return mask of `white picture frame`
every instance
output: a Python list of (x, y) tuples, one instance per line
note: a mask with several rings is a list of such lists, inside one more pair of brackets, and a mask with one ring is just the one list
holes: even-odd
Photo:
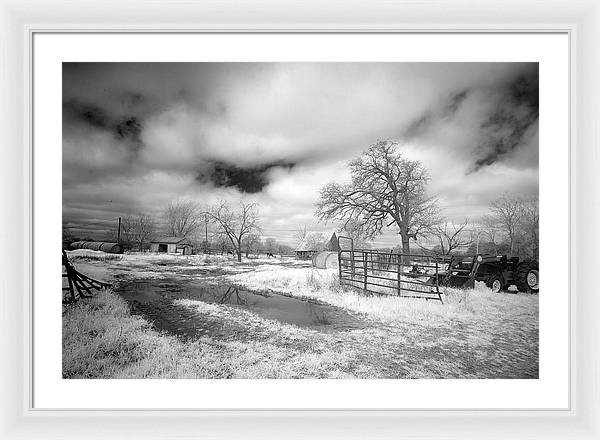
[[(598, 181), (594, 174), (600, 164), (596, 123), (600, 118), (600, 54), (596, 48), (600, 42), (600, 4), (592, 0), (574, 3), (564, 0), (547, 3), (531, 0), (512, 3), (489, 1), (474, 3), (455, 1), (390, 2), (361, 0), (348, 3), (277, 1), (171, 3), (124, 0), (116, 4), (90, 0), (85, 5), (52, 1), (22, 3), (3, 0), (0, 4), (0, 43), (4, 57), (0, 65), (0, 82), (4, 105), (0, 122), (2, 154), (3, 245), (7, 251), (0, 253), (2, 272), (2, 316), (0, 337), (2, 341), (0, 434), (2, 438), (192, 438), (399, 438), (600, 438), (600, 424), (595, 417), (600, 411), (600, 355), (597, 349), (599, 299), (594, 293), (594, 272), (599, 234), (595, 225), (599, 224)], [(33, 33), (40, 32), (203, 32), (315, 32), (564, 32), (570, 35), (571, 65), (571, 228), (571, 404), (569, 410), (543, 411), (260, 411), (41, 411), (30, 408), (30, 374), (31, 362), (30, 293), (32, 288), (31, 177), (31, 57)]]

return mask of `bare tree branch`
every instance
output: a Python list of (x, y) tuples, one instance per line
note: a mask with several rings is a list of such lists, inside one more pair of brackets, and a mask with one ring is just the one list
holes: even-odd
[(537, 198), (534, 198), (521, 201), (520, 230), (523, 244), (526, 249), (523, 249), (523, 253), (530, 257), (538, 259), (539, 255), (539, 202)]
[(201, 215), (198, 205), (192, 201), (187, 201), (179, 200), (169, 204), (165, 211), (165, 217), (167, 224), (168, 232), (171, 236), (182, 237), (189, 237), (201, 224)]
[(139, 251), (143, 250), (145, 245), (153, 238), (155, 231), (155, 220), (149, 215), (140, 213), (138, 214), (124, 217), (122, 221), (122, 228), (124, 235), (124, 237), (128, 245), (137, 247)]
[(539, 253), (539, 203), (537, 197), (527, 199), (509, 194), (505, 193), (491, 204), (490, 209), (492, 213), (490, 222), (494, 221), (497, 230), (501, 231), (508, 242), (509, 251), (511, 255), (518, 255), (530, 258), (537, 258)]
[(443, 255), (448, 255), (459, 249), (469, 247), (473, 242), (473, 234), (469, 230), (469, 220), (465, 219), (463, 223), (458, 224), (446, 221), (429, 228), (429, 234), (435, 237)]
[(253, 252), (258, 253), (258, 250), (261, 243), (261, 239), (259, 235), (254, 233), (251, 233), (242, 239), (241, 244), (245, 251), (246, 258), (248, 258), (250, 253)]
[(308, 226), (304, 224), (302, 225), (298, 225), (295, 235), (295, 238), (300, 242), (305, 238), (308, 232)]
[(512, 196), (507, 193), (505, 193), (491, 204), (490, 208), (497, 222), (501, 227), (507, 236), (509, 243), (509, 250), (511, 255), (514, 254), (518, 227), (521, 217), (521, 200), (517, 197)]

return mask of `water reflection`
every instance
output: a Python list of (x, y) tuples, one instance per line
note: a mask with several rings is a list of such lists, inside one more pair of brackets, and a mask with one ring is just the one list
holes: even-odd
[[(240, 289), (235, 286), (230, 286), (225, 289), (221, 288), (214, 289), (217, 293), (215, 302), (217, 302), (220, 304), (232, 304), (241, 306), (250, 307), (254, 306), (259, 302), (252, 299), (246, 295), (246, 296), (240, 294)], [(259, 295), (259, 292), (254, 292), (254, 296)]]
[[(150, 280), (121, 281), (116, 288), (116, 292), (128, 302), (134, 312), (142, 315), (153, 321), (157, 327), (186, 334), (201, 328), (203, 333), (214, 334), (223, 334), (223, 328), (234, 324), (222, 322), (224, 318), (216, 316), (207, 317), (192, 310), (175, 304), (176, 299), (186, 299), (214, 304), (222, 304), (249, 311), (261, 317), (306, 328), (312, 328), (322, 331), (338, 331), (365, 327), (365, 323), (355, 316), (338, 307), (318, 302), (291, 297), (275, 293), (250, 291), (233, 285), (219, 284), (208, 284), (198, 280)], [(212, 320), (217, 320), (206, 325), (199, 325)], [(237, 327), (236, 332), (241, 331)]]

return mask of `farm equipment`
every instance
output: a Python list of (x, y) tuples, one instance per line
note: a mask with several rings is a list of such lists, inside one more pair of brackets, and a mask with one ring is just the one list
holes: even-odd
[[(539, 263), (534, 260), (521, 260), (517, 257), (485, 255), (465, 256), (443, 256), (434, 254), (426, 255), (397, 253), (365, 249), (355, 249), (351, 238), (339, 236), (338, 244), (339, 278), (342, 285), (359, 288), (366, 292), (381, 294), (389, 293), (394, 295), (442, 300), (443, 287), (475, 288), (475, 281), (484, 282), (493, 292), (507, 291), (513, 284), (520, 292), (539, 293)], [(349, 243), (342, 247), (342, 240)]]
[(517, 257), (482, 255), (475, 256), (452, 256), (449, 261), (447, 270), (439, 273), (439, 284), (451, 287), (468, 288), (473, 288), (475, 281), (483, 282), (494, 292), (506, 291), (514, 284), (520, 292), (539, 293), (539, 263), (534, 260), (521, 260)]

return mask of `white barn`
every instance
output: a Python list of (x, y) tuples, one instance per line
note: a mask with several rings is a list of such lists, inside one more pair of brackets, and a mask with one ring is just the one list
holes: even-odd
[(162, 238), (152, 241), (150, 245), (150, 252), (167, 253), (179, 253), (183, 255), (191, 255), (193, 251), (193, 247), (191, 243), (184, 237), (162, 237)]
[(297, 259), (310, 259), (317, 253), (321, 251), (338, 251), (338, 241), (336, 231), (317, 232), (311, 231), (306, 233), (305, 237), (299, 244), (295, 251)]

